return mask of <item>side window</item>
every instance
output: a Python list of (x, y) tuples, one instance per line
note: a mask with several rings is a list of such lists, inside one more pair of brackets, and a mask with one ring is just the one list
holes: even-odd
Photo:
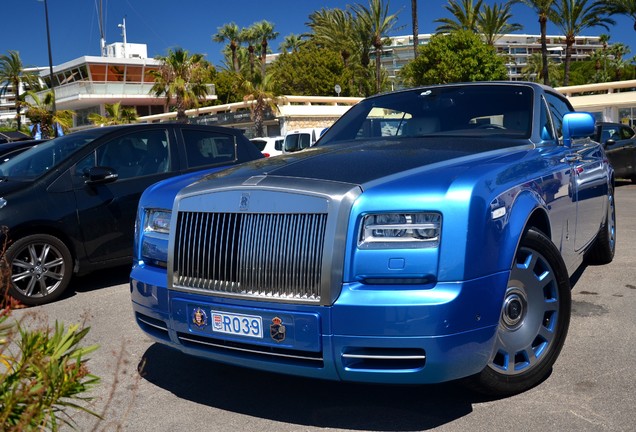
[(189, 168), (198, 167), (233, 162), (236, 160), (236, 148), (235, 141), (232, 136), (209, 131), (190, 129), (182, 129), (183, 138), (185, 142), (185, 146), (187, 159), (187, 164)]
[(620, 139), (628, 139), (632, 138), (635, 134), (634, 130), (628, 127), (621, 127), (620, 134)]
[(117, 172), (119, 180), (167, 172), (171, 170), (171, 161), (166, 130), (153, 129), (136, 132), (122, 136), (107, 142), (77, 164), (76, 171), (80, 176), (88, 169), (94, 166), (104, 166), (112, 168)]
[(540, 116), (541, 135), (541, 139), (545, 141), (550, 141), (555, 140), (553, 123), (552, 122), (551, 117), (548, 113), (547, 101), (544, 99), (542, 99), (541, 109)]
[(562, 130), (563, 118), (566, 113), (573, 111), (567, 102), (567, 101), (555, 95), (550, 93), (546, 93), (545, 95), (547, 103), (548, 103), (549, 109), (559, 140), (562, 138)]

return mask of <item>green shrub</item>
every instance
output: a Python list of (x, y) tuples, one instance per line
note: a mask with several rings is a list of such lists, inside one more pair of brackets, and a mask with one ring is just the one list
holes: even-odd
[(83, 395), (99, 382), (99, 378), (89, 373), (86, 355), (96, 350), (98, 346), (80, 347), (80, 343), (89, 331), (89, 327), (81, 329), (79, 325), (73, 325), (66, 329), (59, 323), (55, 323), (55, 329), (48, 328), (31, 330), (24, 328), (20, 322), (9, 323), (10, 314), (5, 312), (0, 318), (0, 423), (6, 431), (39, 430), (57, 430), (61, 424), (74, 425), (68, 410), (81, 410), (100, 417), (85, 406), (91, 398)]
[[(19, 305), (7, 294), (11, 278), (9, 266), (4, 258), (6, 240), (0, 249), (0, 430), (4, 432), (42, 430), (56, 431), (62, 425), (75, 426), (70, 414), (72, 410), (80, 410), (101, 418), (98, 414), (86, 408), (91, 399), (85, 394), (99, 382), (98, 377), (89, 373), (87, 366), (87, 355), (96, 350), (97, 344), (82, 348), (80, 344), (91, 328), (75, 324), (65, 329), (63, 324), (56, 322), (54, 330), (47, 326), (31, 329), (12, 317), (12, 308)], [(3, 234), (6, 239), (6, 228), (2, 227)]]

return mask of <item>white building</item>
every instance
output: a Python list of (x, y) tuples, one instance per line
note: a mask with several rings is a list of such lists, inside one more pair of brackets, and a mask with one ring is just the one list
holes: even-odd
[[(53, 80), (47, 67), (40, 71), (42, 78), (49, 88), (53, 87), (55, 94), (56, 110), (73, 110), (76, 114), (74, 121), (74, 128), (92, 125), (87, 118), (90, 113), (105, 115), (105, 105), (120, 102), (123, 107), (135, 107), (139, 116), (144, 116), (164, 113), (166, 97), (157, 97), (150, 93), (155, 80), (149, 72), (160, 68), (160, 61), (148, 57), (146, 44), (115, 43), (105, 46), (106, 56), (84, 56), (53, 67)], [(216, 99), (213, 85), (210, 85), (207, 100)], [(43, 98), (44, 94), (50, 90), (46, 89), (38, 94)]]
[[(507, 57), (506, 66), (508, 70), (509, 80), (522, 80), (522, 69), (528, 64), (528, 60), (532, 54), (541, 52), (540, 36), (524, 34), (503, 34), (495, 43), (495, 48), (499, 54)], [(381, 63), (386, 70), (391, 81), (397, 81), (397, 75), (400, 69), (414, 58), (413, 41), (412, 35), (390, 37), (390, 45), (384, 46)], [(586, 60), (595, 51), (603, 48), (599, 36), (578, 36), (573, 47), (574, 53), (572, 57), (572, 61)], [(546, 39), (549, 56), (552, 60), (558, 63), (562, 62), (565, 56), (565, 41), (564, 36), (548, 35)], [(418, 44), (423, 45), (428, 43), (434, 34), (419, 34), (418, 39)]]
[[(0, 94), (0, 124), (12, 124), (15, 120), (16, 113), (15, 108), (16, 96), (16, 92), (12, 84), (8, 84), (7, 89)], [(46, 68), (42, 67), (36, 68), (25, 68), (24, 73), (40, 73)], [(30, 89), (23, 83), (21, 82), (19, 90), (20, 96)], [(25, 111), (23, 107), (22, 112), (22, 117), (21, 121), (24, 125), (26, 121), (24, 114)], [(5, 83), (0, 83), (3, 88)]]

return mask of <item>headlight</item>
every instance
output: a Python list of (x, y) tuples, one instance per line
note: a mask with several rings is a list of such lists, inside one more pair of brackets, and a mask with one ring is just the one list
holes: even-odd
[(166, 210), (154, 209), (146, 209), (146, 215), (144, 227), (144, 232), (155, 232), (167, 234), (169, 233), (171, 215), (171, 211)]
[(441, 230), (441, 213), (387, 213), (366, 215), (362, 223), (358, 244), (359, 248), (384, 248), (407, 247), (437, 247), (439, 243)]
[(143, 231), (140, 237), (141, 258), (146, 264), (157, 267), (167, 267), (168, 253), (168, 237), (170, 225), (171, 211), (159, 209), (146, 209)]

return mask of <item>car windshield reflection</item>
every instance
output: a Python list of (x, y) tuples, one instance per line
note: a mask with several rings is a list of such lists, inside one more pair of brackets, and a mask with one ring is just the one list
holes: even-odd
[(65, 161), (68, 157), (78, 150), (94, 140), (104, 133), (99, 129), (91, 129), (90, 131), (78, 132), (60, 137), (54, 139), (38, 145), (16, 156), (0, 165), (0, 175), (3, 179), (22, 180), (31, 180), (36, 179)]

